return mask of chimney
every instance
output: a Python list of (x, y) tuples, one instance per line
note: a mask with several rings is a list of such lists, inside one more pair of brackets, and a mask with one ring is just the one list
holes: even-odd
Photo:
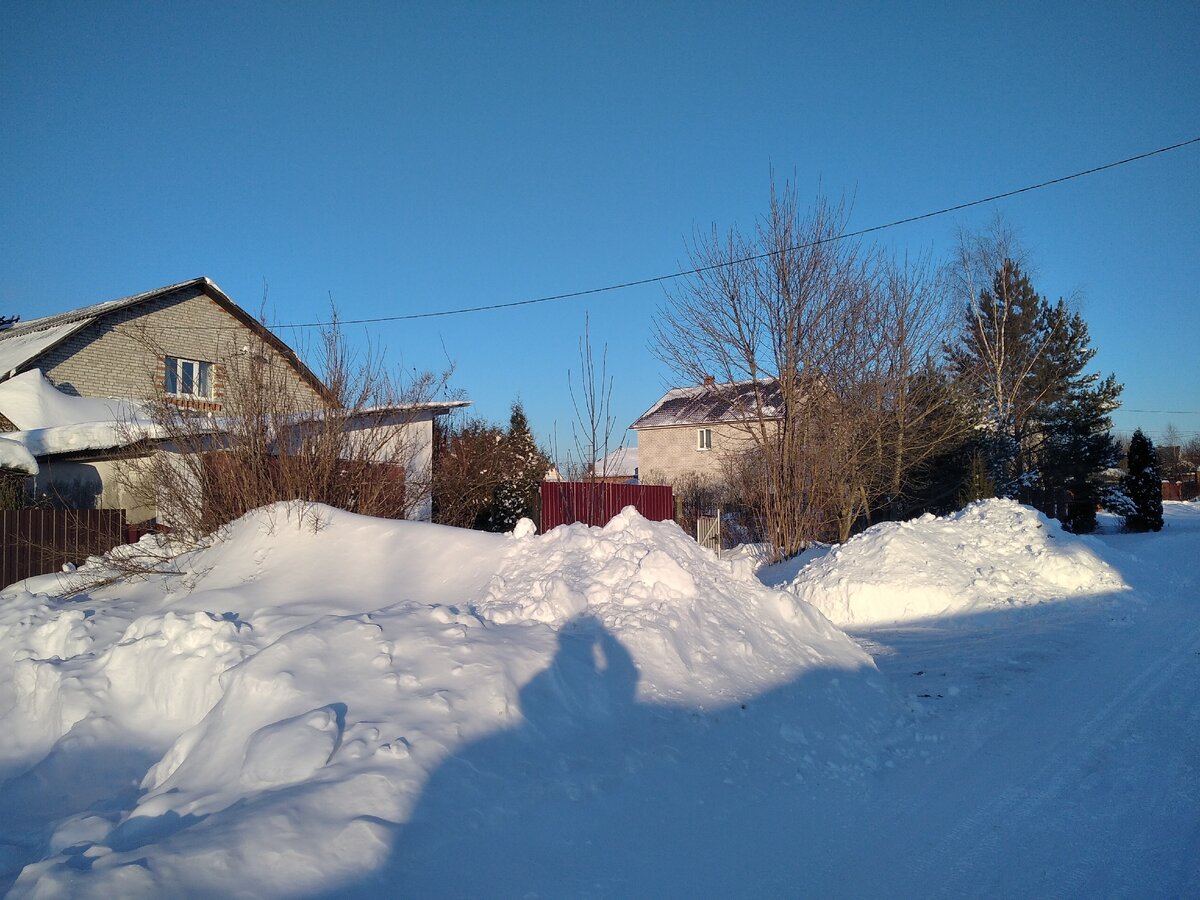
[(703, 381), (703, 385), (706, 387), (711, 387), (715, 385), (715, 380), (714, 376), (710, 375), (705, 375)]

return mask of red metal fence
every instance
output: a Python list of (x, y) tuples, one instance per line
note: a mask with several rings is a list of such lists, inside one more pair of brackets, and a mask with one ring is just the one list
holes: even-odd
[(545, 532), (559, 525), (580, 522), (592, 525), (605, 525), (626, 506), (634, 506), (644, 518), (659, 521), (674, 519), (674, 501), (671, 486), (616, 484), (607, 484), (599, 482), (543, 482), (541, 486), (541, 530)]
[(81, 563), (89, 556), (101, 553), (126, 542), (125, 510), (60, 510), (35, 508), (18, 510), (0, 511), (0, 587), (28, 577), (60, 571), (65, 563)]

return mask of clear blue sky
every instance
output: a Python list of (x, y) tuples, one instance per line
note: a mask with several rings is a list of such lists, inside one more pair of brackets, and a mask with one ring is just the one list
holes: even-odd
[[(266, 284), (277, 322), (323, 318), (331, 295), (346, 318), (414, 313), (528, 298), (661, 274), (678, 268), (693, 228), (751, 224), (766, 206), (770, 169), (796, 180), (801, 192), (853, 196), (852, 227), (864, 227), (1003, 191), (1200, 136), (1200, 4), (744, 3), (37, 3), (0, 1), (0, 310), (30, 318), (206, 274), (253, 312)], [(1200, 431), (1200, 144), (1160, 157), (980, 209), (886, 232), (889, 247), (947, 255), (957, 226), (978, 226), (1000, 209), (1034, 253), (1036, 287), (1048, 296), (1079, 294), (1102, 368), (1125, 382), (1124, 407), (1179, 414), (1117, 412), (1117, 427)], [(607, 344), (620, 430), (655, 400), (672, 378), (648, 350), (650, 326), (663, 289), (654, 286), (522, 309), (373, 327), (370, 336), (404, 367), (433, 368), (456, 361), (456, 381), (487, 419), (506, 420), (509, 403), (520, 395), (537, 432), (571, 442), (567, 371), (576, 366), (585, 310), (597, 345)]]

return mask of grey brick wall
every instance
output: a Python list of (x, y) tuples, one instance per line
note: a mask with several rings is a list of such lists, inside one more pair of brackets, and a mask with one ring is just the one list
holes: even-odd
[[(163, 362), (165, 355), (215, 363), (213, 402), (188, 404), (219, 410), (233, 362), (245, 357), (244, 347), (262, 351), (261, 339), (198, 288), (186, 289), (110, 315), (86, 327), (33, 363), (55, 386), (66, 393), (85, 396), (143, 399), (161, 396), (163, 389)], [(285, 360), (268, 351), (272, 363), (288, 373), (288, 382), (302, 406), (319, 406), (319, 395)]]
[[(744, 430), (735, 426), (718, 424), (709, 426), (689, 425), (656, 427), (639, 429), (637, 433), (639, 460), (639, 480), (645, 484), (673, 484), (683, 477), (696, 475), (720, 481), (724, 476), (723, 457), (749, 448), (748, 438)], [(712, 450), (698, 450), (698, 430), (702, 427), (712, 428)]]

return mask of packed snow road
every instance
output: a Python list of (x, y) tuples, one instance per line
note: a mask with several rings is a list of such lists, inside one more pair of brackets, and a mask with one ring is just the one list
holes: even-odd
[(1133, 590), (1068, 602), (858, 631), (854, 634), (917, 711), (918, 762), (885, 771), (863, 804), (851, 806), (863, 826), (853, 851), (837, 852), (822, 873), (837, 894), (908, 896), (1200, 896), (1200, 572), (1200, 504), (1178, 504), (1169, 509), (1168, 529), (1153, 535), (1106, 534), (1095, 539), (1100, 553)]

